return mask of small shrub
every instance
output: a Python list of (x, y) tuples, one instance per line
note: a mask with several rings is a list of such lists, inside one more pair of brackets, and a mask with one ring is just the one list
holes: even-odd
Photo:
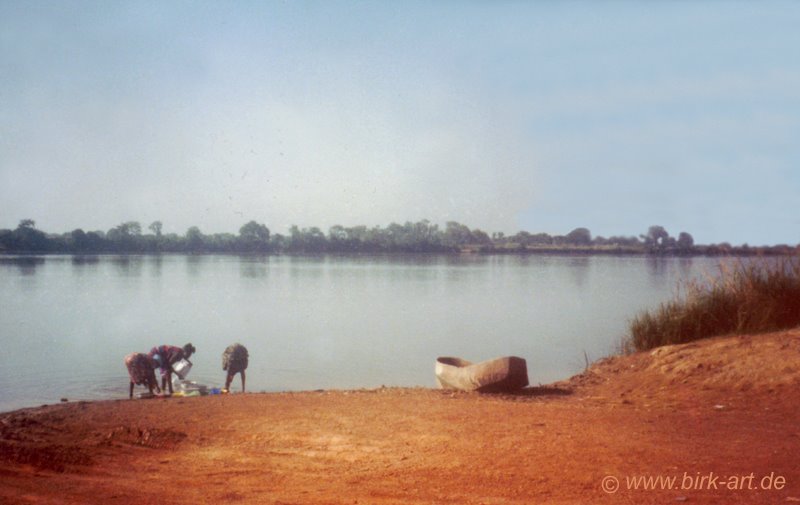
[(636, 316), (630, 324), (627, 348), (641, 351), (664, 345), (683, 343), (714, 336), (729, 334), (746, 334), (779, 330), (800, 325), (800, 258), (789, 258), (775, 261), (757, 260), (736, 263), (732, 268), (721, 267), (721, 275), (705, 282), (692, 281), (685, 284), (684, 293), (675, 300), (662, 304), (653, 311), (646, 311)]

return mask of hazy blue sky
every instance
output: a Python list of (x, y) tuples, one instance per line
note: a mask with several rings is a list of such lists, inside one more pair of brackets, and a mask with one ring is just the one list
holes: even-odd
[(636, 235), (659, 223), (674, 235), (687, 230), (701, 243), (797, 244), (800, 237), (800, 2), (388, 2), (144, 2), (0, 1), (0, 228), (14, 228), (22, 218), (33, 218), (44, 231), (106, 230), (124, 221), (163, 221), (165, 232), (183, 233), (194, 224), (206, 233), (234, 232), (250, 218), (264, 223), (275, 233), (291, 226), (377, 225), (426, 219), (442, 225), (450, 219), (487, 231), (564, 233), (583, 225), (597, 235)]

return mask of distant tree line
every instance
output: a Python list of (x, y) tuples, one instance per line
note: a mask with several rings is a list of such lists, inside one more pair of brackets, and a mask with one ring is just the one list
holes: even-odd
[(559, 252), (581, 254), (660, 254), (667, 255), (794, 254), (799, 248), (786, 245), (752, 248), (746, 245), (734, 247), (729, 244), (696, 245), (690, 233), (682, 232), (674, 238), (662, 226), (655, 225), (639, 236), (593, 237), (588, 228), (576, 228), (565, 235), (533, 234), (523, 231), (508, 236), (503, 233), (487, 233), (453, 221), (447, 223), (443, 229), (427, 220), (402, 224), (393, 223), (385, 227), (351, 226), (333, 226), (325, 233), (317, 227), (303, 228), (292, 226), (287, 235), (272, 234), (266, 225), (251, 220), (240, 228), (238, 234), (225, 233), (205, 234), (196, 226), (190, 227), (184, 235), (162, 233), (163, 223), (157, 220), (147, 227), (148, 233), (144, 233), (141, 224), (136, 221), (124, 222), (107, 231), (86, 231), (78, 229), (62, 234), (46, 233), (36, 228), (35, 221), (23, 218), (15, 230), (0, 230), (0, 253), (142, 254), (167, 253), (297, 254), (308, 253), (455, 253), (464, 252), (487, 253), (536, 253)]

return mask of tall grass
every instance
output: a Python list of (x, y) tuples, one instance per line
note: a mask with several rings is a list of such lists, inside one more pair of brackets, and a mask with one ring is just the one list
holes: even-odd
[(708, 279), (704, 282), (692, 281), (684, 284), (683, 291), (675, 300), (663, 304), (654, 311), (646, 311), (636, 316), (630, 324), (629, 335), (623, 346), (627, 350), (645, 350), (664, 345), (688, 342), (717, 335), (758, 333), (790, 328), (800, 325), (800, 258), (760, 259), (736, 263), (732, 266), (721, 266), (720, 276)]

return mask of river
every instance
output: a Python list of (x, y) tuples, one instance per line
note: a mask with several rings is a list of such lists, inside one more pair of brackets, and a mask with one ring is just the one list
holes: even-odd
[(131, 352), (146, 352), (155, 345), (193, 343), (197, 349), (190, 379), (216, 387), (225, 382), (220, 357), (226, 346), (237, 341), (249, 348), (248, 391), (272, 391), (393, 386), (435, 386), (434, 363), (436, 356), (456, 356), (475, 361), (506, 355), (525, 357), (532, 385), (568, 378), (584, 369), (586, 361), (616, 353), (632, 316), (675, 296), (681, 280), (717, 274), (720, 259), (550, 255), (366, 256), (272, 256), (264, 257), (167, 255), (163, 256), (0, 256), (0, 411), (68, 400), (127, 398), (128, 380), (122, 357)]

